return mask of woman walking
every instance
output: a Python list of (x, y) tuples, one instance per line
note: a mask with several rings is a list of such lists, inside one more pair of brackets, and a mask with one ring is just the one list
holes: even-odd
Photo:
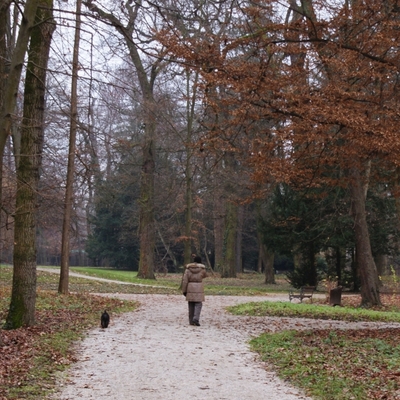
[(206, 267), (202, 263), (201, 257), (196, 256), (193, 263), (188, 264), (186, 267), (182, 283), (182, 292), (188, 302), (189, 316), (189, 321), (190, 325), (200, 326), (200, 316), (202, 307), (202, 303), (205, 299), (204, 292), (204, 285), (202, 280), (207, 277)]

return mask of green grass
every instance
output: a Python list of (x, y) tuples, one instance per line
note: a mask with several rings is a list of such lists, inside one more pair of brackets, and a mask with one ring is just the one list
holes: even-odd
[[(101, 310), (107, 309), (112, 318), (121, 313), (134, 310), (137, 306), (136, 302), (125, 301), (97, 296), (88, 296), (86, 291), (68, 296), (58, 295), (56, 290), (58, 281), (58, 275), (54, 274), (39, 272), (36, 308), (36, 325), (26, 329), (20, 329), (8, 331), (2, 329), (0, 338), (4, 342), (5, 346), (0, 347), (0, 399), (15, 400), (19, 399), (42, 400), (56, 385), (55, 373), (64, 371), (75, 360), (73, 343), (83, 338), (89, 329), (99, 326)], [(11, 291), (12, 267), (0, 266), (0, 326), (4, 325), (10, 301)], [(97, 287), (94, 281), (91, 286), (87, 286), (87, 280), (70, 277), (71, 287), (96, 291)], [(118, 285), (110, 285), (108, 289), (116, 289)]]
[[(169, 274), (165, 276), (158, 276), (156, 280), (138, 280), (135, 272), (110, 270), (102, 268), (72, 268), (72, 271), (108, 279), (141, 284), (146, 286), (127, 285), (89, 280), (70, 276), (70, 291), (77, 294), (69, 296), (61, 296), (57, 294), (59, 275), (38, 271), (37, 327), (28, 330), (4, 331), (3, 338), (12, 335), (13, 343), (21, 344), (21, 354), (16, 357), (10, 354), (10, 363), (14, 362), (12, 373), (3, 374), (9, 379), (0, 384), (0, 398), (36, 400), (44, 398), (56, 384), (55, 372), (65, 370), (74, 360), (71, 344), (83, 337), (84, 333), (99, 323), (99, 310), (106, 308), (114, 315), (134, 308), (136, 304), (95, 296), (87, 296), (87, 293), (155, 293), (178, 294), (182, 274)], [(330, 400), (396, 399), (400, 397), (400, 351), (398, 343), (400, 331), (396, 329), (364, 330), (356, 331), (315, 330), (308, 332), (291, 332), (267, 333), (252, 340), (251, 346), (283, 378), (302, 388), (315, 399)], [(249, 303), (229, 308), (230, 312), (241, 315), (313, 318), (352, 321), (371, 321), (400, 322), (399, 303), (395, 296), (387, 296), (385, 300), (394, 301), (384, 311), (363, 309), (355, 307), (334, 307), (318, 304), (294, 304), (287, 302), (275, 303), (271, 302)], [(217, 276), (211, 276), (205, 280), (206, 295), (263, 295), (280, 292), (287, 295), (290, 286), (282, 279), (275, 285), (265, 285), (263, 274), (240, 274), (237, 279), (222, 279)], [(12, 268), (0, 266), (0, 324), (4, 323), (10, 299)], [(8, 363), (2, 359), (0, 370)]]
[(398, 330), (381, 331), (367, 331), (361, 336), (358, 331), (311, 331), (304, 332), (288, 331), (271, 334), (264, 334), (250, 342), (252, 350), (258, 352), (264, 361), (272, 364), (280, 377), (305, 390), (306, 393), (316, 399), (331, 400), (398, 399), (399, 394), (400, 354), (400, 347), (398, 343)]
[[(205, 295), (238, 295), (245, 296), (265, 295), (269, 293), (277, 293), (282, 292), (287, 293), (291, 286), (283, 279), (277, 280), (277, 285), (264, 285), (264, 276), (261, 274), (238, 274), (238, 278), (221, 278), (217, 275), (213, 276), (210, 272), (209, 277), (204, 280), (205, 286)], [(155, 280), (147, 280), (137, 278), (137, 272), (95, 267), (71, 267), (70, 270), (81, 274), (99, 278), (108, 279), (136, 284), (159, 287), (161, 289), (169, 288), (174, 293), (178, 293), (182, 277), (182, 273), (170, 273), (165, 276), (161, 275), (157, 275)], [(129, 292), (130, 288), (123, 288), (123, 293)], [(55, 269), (60, 267), (40, 267)], [(86, 280), (80, 283), (88, 283)], [(104, 283), (98, 283), (101, 287)], [(158, 290), (154, 288), (153, 292)], [(165, 291), (158, 293), (166, 293)]]
[[(316, 399), (333, 400), (396, 399), (400, 398), (400, 347), (398, 341), (400, 334), (400, 328), (385, 328), (387, 329), (333, 330), (316, 329), (304, 332), (286, 331), (275, 333), (266, 333), (250, 342), (252, 350), (258, 352), (263, 360), (270, 364), (280, 377), (305, 390), (306, 393)], [(398, 311), (384, 311), (372, 310), (355, 307), (335, 307), (313, 304), (296, 304), (280, 302), (251, 302), (227, 308), (230, 312), (239, 315), (264, 317), (268, 316), (288, 318), (302, 318), (338, 320), (352, 322), (363, 321), (400, 323), (399, 305), (391, 307)]]
[(259, 316), (268, 316), (292, 318), (307, 318), (327, 320), (340, 320), (352, 322), (361, 321), (400, 322), (400, 313), (398, 311), (380, 311), (361, 308), (347, 307), (334, 307), (326, 305), (304, 304), (294, 304), (287, 302), (256, 302), (246, 303), (230, 307), (227, 309), (234, 314), (238, 315)]
[[(89, 276), (123, 282), (127, 282), (135, 284), (142, 284), (159, 286), (163, 286), (168, 285), (173, 286), (170, 281), (166, 279), (162, 280), (157, 279), (153, 280), (148, 280), (137, 278), (137, 271), (133, 271), (119, 270), (109, 268), (87, 267), (70, 267), (70, 271)], [(40, 266), (40, 268), (59, 269), (59, 267), (46, 267)]]

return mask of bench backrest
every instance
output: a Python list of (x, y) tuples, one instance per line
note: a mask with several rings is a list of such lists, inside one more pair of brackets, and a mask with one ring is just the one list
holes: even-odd
[(315, 291), (316, 287), (314, 286), (304, 286), (300, 288), (303, 293), (311, 293), (311, 294)]

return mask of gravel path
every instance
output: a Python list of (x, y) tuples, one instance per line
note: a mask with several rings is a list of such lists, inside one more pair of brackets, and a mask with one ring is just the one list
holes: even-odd
[[(203, 306), (201, 327), (189, 326), (187, 314), (187, 304), (183, 296), (169, 295), (122, 295), (109, 296), (140, 301), (141, 305), (137, 310), (114, 319), (112, 315), (109, 329), (97, 328), (90, 332), (79, 348), (79, 362), (70, 368), (59, 393), (52, 398), (59, 400), (90, 399), (105, 398), (119, 400), (129, 399), (158, 400), (187, 399), (228, 400), (277, 400), (310, 399), (302, 393), (281, 380), (249, 350), (248, 340), (264, 331), (275, 331), (283, 329), (305, 329), (310, 327), (310, 323), (316, 327), (337, 328), (355, 328), (354, 324), (331, 321), (317, 321), (261, 317), (240, 317), (231, 315), (224, 310), (226, 306), (250, 301), (277, 300), (275, 296), (261, 297), (208, 296)], [(383, 324), (357, 323), (357, 328), (379, 327)]]

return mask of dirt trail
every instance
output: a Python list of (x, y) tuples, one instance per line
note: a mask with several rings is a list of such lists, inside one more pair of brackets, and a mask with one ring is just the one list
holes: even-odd
[[(97, 328), (90, 332), (79, 348), (79, 362), (70, 369), (59, 394), (52, 398), (59, 400), (90, 399), (105, 398), (119, 400), (129, 399), (158, 400), (192, 399), (239, 400), (258, 400), (263, 399), (278, 400), (310, 399), (299, 391), (281, 380), (249, 351), (248, 340), (264, 331), (275, 331), (283, 329), (306, 329), (313, 325), (317, 327), (352, 328), (356, 325), (342, 322), (258, 317), (240, 317), (231, 315), (224, 310), (226, 306), (244, 302), (278, 299), (272, 296), (261, 297), (208, 296), (204, 302), (200, 327), (189, 326), (187, 315), (187, 304), (182, 295), (121, 295), (110, 296), (140, 301), (141, 305), (137, 311), (113, 318), (108, 329)], [(358, 323), (357, 328), (378, 327), (383, 324)]]
[(238, 324), (237, 318), (229, 315), (222, 308), (227, 305), (249, 300), (249, 298), (229, 297), (208, 297), (204, 303), (200, 327), (189, 326), (187, 315), (187, 304), (183, 296), (165, 295), (121, 295), (117, 297), (139, 300), (142, 306), (135, 312), (113, 319), (108, 329), (104, 330), (99, 328), (91, 331), (80, 347), (79, 355), (80, 361), (68, 371), (69, 375), (61, 393), (53, 398), (62, 400), (107, 398), (117, 400), (128, 399), (201, 399), (258, 400), (263, 398), (285, 400), (307, 398), (275, 377), (272, 372), (267, 372), (262, 363), (256, 362), (254, 354), (249, 351), (248, 346), (249, 332), (240, 328), (242, 324)]

